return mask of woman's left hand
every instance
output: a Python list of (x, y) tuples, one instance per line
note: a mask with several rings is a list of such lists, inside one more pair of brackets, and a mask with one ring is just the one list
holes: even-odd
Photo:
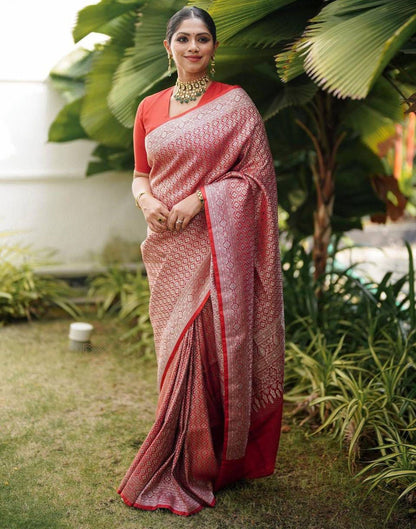
[(173, 206), (170, 211), (167, 220), (167, 228), (172, 231), (180, 231), (186, 228), (189, 223), (201, 210), (204, 207), (195, 192)]

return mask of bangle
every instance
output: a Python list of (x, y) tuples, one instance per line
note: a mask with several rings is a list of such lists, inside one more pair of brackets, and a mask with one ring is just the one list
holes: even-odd
[(140, 210), (141, 208), (139, 201), (143, 194), (147, 194), (147, 192), (143, 191), (144, 192), (140, 192), (135, 198), (135, 201), (136, 205)]
[(204, 199), (202, 193), (200, 189), (199, 188), (196, 192), (196, 194), (198, 198), (202, 204), (203, 208), (204, 206)]

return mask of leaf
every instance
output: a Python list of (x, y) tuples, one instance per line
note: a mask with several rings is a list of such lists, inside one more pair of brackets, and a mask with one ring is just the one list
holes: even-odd
[(210, 13), (215, 21), (218, 28), (218, 40), (223, 43), (252, 24), (260, 20), (282, 7), (294, 2), (294, 0), (240, 0), (237, 8), (234, 3), (227, 0), (214, 0), (210, 9)]
[(309, 102), (317, 92), (318, 88), (315, 84), (308, 79), (303, 78), (294, 81), (283, 86), (263, 115), (264, 120), (268, 120), (283, 109), (292, 106), (302, 106)]
[(88, 137), (80, 122), (80, 113), (82, 106), (83, 98), (76, 99), (62, 108), (51, 125), (48, 132), (48, 141), (55, 142), (65, 142)]
[(403, 111), (398, 93), (392, 87), (385, 79), (380, 78), (364, 101), (349, 101), (345, 106), (342, 117), (343, 122), (346, 126), (359, 133), (362, 141), (368, 145), (375, 153), (379, 153), (381, 146), (393, 136), (395, 135), (395, 123), (401, 121), (404, 117)]
[(53, 68), (50, 73), (50, 77), (53, 79), (58, 79), (62, 78), (75, 80), (77, 81), (84, 80), (91, 68), (94, 51), (89, 50), (81, 47), (78, 47), (61, 59)]
[(323, 88), (337, 97), (359, 99), (366, 97), (374, 83), (391, 59), (416, 30), (416, 7), (413, 0), (378, 0), (364, 2), (360, 0), (337, 0), (327, 5), (311, 22), (305, 33), (305, 41), (301, 47), (307, 51), (304, 66), (309, 76)]
[(130, 171), (134, 165), (133, 148), (131, 144), (128, 149), (122, 148), (113, 148), (102, 145), (98, 145), (94, 150), (92, 154), (93, 157), (98, 158), (98, 160), (93, 160), (89, 163), (86, 174), (88, 176), (92, 176), (92, 175), (107, 171), (119, 171), (126, 170)]
[(109, 41), (103, 48), (100, 54), (97, 54), (94, 59), (93, 68), (87, 78), (86, 93), (82, 107), (81, 114), (81, 123), (90, 138), (109, 146), (120, 147), (128, 145), (131, 140), (131, 131), (124, 126), (115, 118), (107, 104), (107, 97), (113, 83), (113, 74), (120, 62), (124, 52), (124, 47)]
[(93, 57), (95, 52), (82, 48), (77, 48), (68, 54), (56, 64), (49, 74), (49, 78), (53, 88), (59, 92), (64, 97), (67, 102), (70, 102), (81, 97), (85, 94), (85, 78), (90, 71), (92, 66)]
[(207, 11), (209, 11), (210, 8), (212, 4), (212, 0), (202, 0), (195, 2), (194, 2), (191, 0), (189, 0), (187, 5), (191, 7), (194, 6), (198, 7)]
[[(393, 175), (374, 175), (372, 178), (374, 188), (377, 195), (386, 205), (386, 212), (382, 215), (373, 216), (371, 220), (379, 222), (386, 222), (387, 218), (393, 221), (395, 221), (402, 217), (404, 213), (408, 199), (403, 194), (400, 190), (398, 182)], [(396, 199), (394, 204), (392, 199)]]
[(101, 33), (111, 36), (121, 36), (120, 27), (120, 22), (123, 27), (125, 20), (125, 14), (129, 17), (134, 16), (135, 12), (145, 3), (139, 0), (134, 0), (121, 2), (117, 0), (102, 0), (98, 4), (87, 6), (78, 12), (77, 21), (73, 30), (73, 36), (75, 43), (92, 32)]
[(305, 39), (299, 38), (287, 49), (279, 53), (275, 57), (275, 61), (278, 74), (280, 78), (283, 82), (288, 82), (305, 73), (304, 62), (305, 51), (300, 48)]
[(409, 279), (409, 299), (410, 303), (409, 310), (411, 327), (414, 329), (416, 328), (416, 308), (415, 285), (415, 271), (413, 255), (412, 249), (408, 241), (406, 239), (405, 243), (408, 254), (409, 264), (409, 273), (408, 271)]
[(140, 22), (135, 32), (134, 39), (134, 45), (126, 50), (117, 67), (108, 100), (109, 107), (120, 122), (126, 127), (133, 127), (138, 101), (141, 95), (148, 91), (159, 81), (167, 76), (167, 55), (163, 43), (166, 32), (166, 22), (184, 3), (179, 0), (154, 0), (143, 7), (140, 14)]
[(312, 3), (305, 5), (297, 5), (300, 3), (296, 2), (279, 9), (271, 13), (241, 30), (226, 41), (226, 45), (235, 46), (272, 48), (278, 44), (286, 42), (293, 39), (303, 31), (307, 22), (316, 12), (316, 6)]

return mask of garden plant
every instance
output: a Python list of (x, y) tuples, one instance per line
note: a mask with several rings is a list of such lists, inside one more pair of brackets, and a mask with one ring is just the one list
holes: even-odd
[[(412, 251), (408, 244), (409, 265), (407, 274), (394, 280), (390, 271), (377, 283), (356, 273), (353, 266), (343, 270), (337, 263), (337, 253), (348, 249), (339, 247), (339, 239), (334, 239), (326, 274), (315, 281), (312, 273), (314, 260), (301, 243), (295, 242), (283, 250), (282, 259), (285, 299), (286, 337), (287, 341), (285, 371), (285, 400), (294, 421), (304, 427), (312, 438), (325, 430), (334, 437), (345, 452), (352, 475), (363, 477), (373, 487), (379, 484), (395, 496), (391, 509), (398, 499), (405, 498), (413, 513), (416, 487), (416, 364), (415, 277)], [(136, 335), (138, 352), (143, 345), (143, 354), (151, 353), (151, 329), (146, 310), (148, 291), (141, 272), (136, 275), (118, 268), (113, 268), (105, 274), (92, 280), (91, 294), (100, 294), (103, 300), (100, 306), (102, 313), (111, 310), (130, 325), (129, 337)]]
[[(377, 214), (379, 219), (391, 214), (393, 204), (395, 219), (403, 213), (409, 186), (404, 182), (398, 184), (384, 155), (389, 141), (395, 135), (395, 124), (403, 120), (405, 111), (413, 108), (416, 80), (414, 52), (416, 44), (416, 6), (413, 0), (328, 0), (277, 0), (249, 0), (242, 2), (223, 0), (207, 0), (194, 3), (209, 11), (218, 24), (217, 79), (228, 83), (242, 85), (252, 97), (264, 118), (277, 168), (280, 202), (289, 218), (288, 222), (292, 231), (303, 236), (314, 235), (314, 272), (317, 279), (325, 270), (328, 247), (332, 232), (339, 233), (360, 225), (363, 217)], [(182, 0), (103, 0), (80, 11), (73, 33), (75, 43), (92, 32), (105, 34), (107, 40), (91, 51), (78, 49), (53, 69), (51, 79), (68, 101), (51, 126), (49, 136), (50, 141), (69, 141), (78, 138), (91, 138), (99, 143), (94, 152), (96, 159), (89, 164), (87, 175), (114, 169), (130, 169), (133, 165), (131, 132), (137, 106), (141, 98), (173, 84), (168, 75), (166, 54), (162, 44), (166, 29), (166, 22), (174, 12), (187, 3)]]
[[(218, 25), (220, 45), (216, 59), (218, 80), (243, 86), (254, 100), (264, 118), (275, 161), (283, 227), (289, 234), (282, 253), (287, 337), (285, 388), (287, 428), (298, 428), (317, 444), (332, 437), (347, 460), (352, 479), (367, 485), (368, 493), (379, 494), (380, 488), (388, 494), (389, 516), (404, 505), (410, 518), (416, 511), (416, 343), (415, 278), (413, 255), (408, 244), (408, 272), (399, 278), (388, 272), (378, 283), (357, 272), (355, 265), (342, 270), (337, 261), (342, 232), (362, 226), (362, 220), (371, 216), (400, 218), (412, 193), (414, 174), (395, 179), (387, 153), (397, 123), (404, 121), (406, 111), (415, 111), (416, 71), (416, 6), (413, 0), (335, 0), (331, 1), (269, 0), (207, 0), (194, 3), (210, 11)], [(76, 42), (93, 32), (104, 34), (107, 39), (92, 50), (77, 49), (51, 71), (51, 79), (68, 101), (50, 127), (50, 141), (68, 141), (88, 137), (98, 143), (86, 174), (91, 175), (110, 170), (129, 170), (133, 167), (132, 128), (137, 104), (147, 95), (174, 84), (167, 74), (166, 53), (162, 45), (167, 19), (187, 2), (176, 0), (103, 0), (80, 11), (73, 33)], [(120, 325), (128, 325), (121, 339), (137, 354), (151, 360), (153, 353), (152, 333), (147, 308), (149, 289), (141, 268), (135, 274), (113, 265), (106, 273), (91, 279), (89, 295), (96, 301), (99, 318), (114, 316)], [(52, 301), (71, 311), (71, 305), (61, 299), (57, 283), (38, 278), (25, 264), (19, 270), (8, 262), (1, 271), (0, 313), (9, 319), (41, 314), (44, 306)], [(306, 251), (306, 237), (312, 239), (312, 251)]]

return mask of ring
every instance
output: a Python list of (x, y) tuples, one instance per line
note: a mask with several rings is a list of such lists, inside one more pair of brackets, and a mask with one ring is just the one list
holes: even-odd
[(158, 218), (158, 222), (162, 223), (163, 221), (163, 219), (162, 218)]
[(183, 220), (179, 219), (175, 222), (178, 224), (181, 224), (185, 221), (182, 219)]

